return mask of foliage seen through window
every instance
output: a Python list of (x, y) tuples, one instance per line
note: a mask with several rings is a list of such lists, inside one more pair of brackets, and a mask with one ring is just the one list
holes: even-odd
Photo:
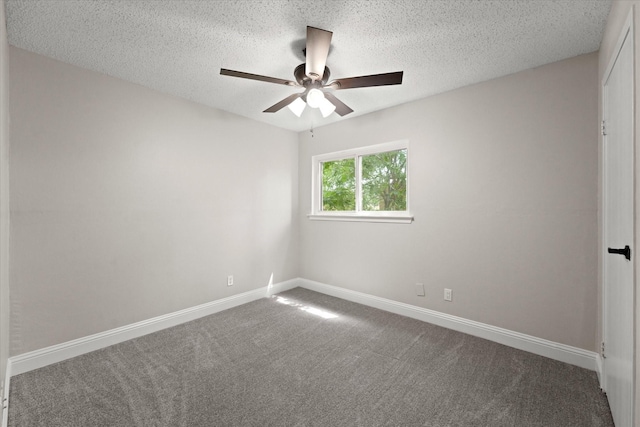
[[(406, 173), (407, 149), (403, 149), (323, 162), (321, 163), (322, 179), (322, 211), (405, 211), (407, 207), (407, 178)], [(357, 185), (360, 185), (359, 192), (362, 200), (357, 200)]]

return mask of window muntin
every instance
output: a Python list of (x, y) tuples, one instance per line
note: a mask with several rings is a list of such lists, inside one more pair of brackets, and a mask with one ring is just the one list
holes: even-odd
[(412, 218), (409, 212), (409, 185), (408, 162), (409, 152), (407, 140), (314, 156), (312, 160), (313, 164), (312, 213), (308, 216), (312, 219), (371, 220), (386, 222), (411, 222)]

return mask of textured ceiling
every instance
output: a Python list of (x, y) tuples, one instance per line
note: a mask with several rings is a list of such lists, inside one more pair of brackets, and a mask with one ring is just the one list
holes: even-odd
[[(6, 0), (7, 25), (10, 44), (40, 54), (287, 129), (300, 131), (356, 116), (599, 49), (611, 0), (479, 0), (309, 1), (269, 1), (85, 0)], [(262, 113), (264, 109), (300, 89), (219, 75), (220, 67), (293, 80), (293, 69), (302, 62), (307, 24), (334, 32), (328, 63), (333, 79), (404, 70), (403, 85), (344, 90), (334, 93), (356, 112), (342, 118), (335, 113), (324, 120), (318, 110), (307, 109), (299, 119), (286, 108), (274, 114)]]

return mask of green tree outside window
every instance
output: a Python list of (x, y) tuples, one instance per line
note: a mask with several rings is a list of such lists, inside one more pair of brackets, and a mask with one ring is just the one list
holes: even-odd
[(356, 209), (355, 202), (355, 184), (356, 180), (355, 169), (355, 158), (351, 158), (341, 160), (325, 162), (322, 165), (322, 211), (353, 211)]
[(362, 211), (406, 211), (406, 150), (397, 150), (362, 157)]
[[(322, 162), (322, 211), (356, 211), (356, 185), (360, 181), (362, 198), (360, 208), (364, 211), (405, 211), (407, 204), (407, 180), (406, 173), (407, 149), (397, 150), (326, 162)], [(356, 161), (360, 162), (360, 167), (356, 169)], [(358, 171), (360, 175), (360, 180), (356, 179)]]

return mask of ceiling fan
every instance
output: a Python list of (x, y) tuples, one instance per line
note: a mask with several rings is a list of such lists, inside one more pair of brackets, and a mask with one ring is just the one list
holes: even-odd
[(235, 77), (261, 81), (295, 87), (303, 87), (304, 91), (289, 96), (263, 111), (267, 113), (275, 113), (287, 105), (299, 118), (307, 105), (313, 108), (319, 108), (324, 118), (328, 116), (334, 111), (342, 117), (354, 111), (333, 95), (330, 91), (355, 88), (402, 84), (403, 71), (396, 72), (337, 79), (329, 81), (330, 71), (326, 64), (333, 32), (307, 26), (306, 51), (306, 63), (298, 65), (294, 71), (295, 81), (287, 80), (221, 68), (220, 74)]

